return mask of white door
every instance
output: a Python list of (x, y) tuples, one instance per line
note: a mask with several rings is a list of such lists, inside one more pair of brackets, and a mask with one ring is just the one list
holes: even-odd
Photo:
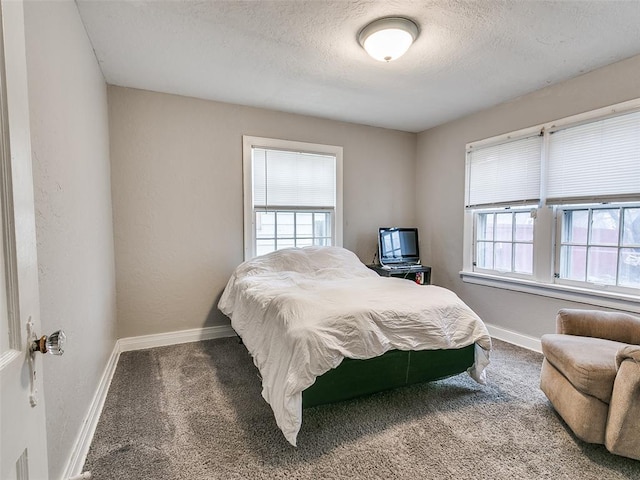
[(29, 120), (23, 2), (14, 0), (1, 0), (0, 59), (0, 190), (2, 241), (0, 245), (0, 433), (0, 480), (47, 479), (46, 425), (41, 372), (44, 355), (37, 353), (31, 369), (28, 345), (27, 323), (31, 320), (36, 334), (43, 335), (40, 330), (37, 263)]

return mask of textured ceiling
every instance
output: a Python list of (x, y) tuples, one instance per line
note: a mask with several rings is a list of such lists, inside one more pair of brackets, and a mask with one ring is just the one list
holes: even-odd
[[(464, 1), (454, 0), (241, 0), (175, 1), (75, 0), (107, 82), (111, 84), (196, 97), (409, 131), (417, 132), (594, 69), (640, 53), (640, 0), (581, 0), (577, 1), (493, 0)], [(408, 16), (421, 26), (420, 36), (404, 57), (387, 64), (370, 59), (355, 39), (359, 30), (373, 19), (392, 15)]]

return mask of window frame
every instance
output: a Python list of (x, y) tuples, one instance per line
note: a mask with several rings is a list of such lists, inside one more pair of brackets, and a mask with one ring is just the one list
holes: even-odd
[[(638, 198), (614, 198), (595, 201), (591, 199), (571, 200), (571, 205), (556, 202), (552, 205), (546, 205), (546, 181), (549, 146), (549, 135), (558, 130), (640, 110), (640, 98), (610, 106), (467, 144), (467, 153), (470, 149), (502, 143), (530, 135), (536, 131), (545, 137), (542, 152), (540, 204), (528, 206), (535, 209), (534, 229), (533, 276), (499, 272), (495, 270), (474, 269), (476, 250), (476, 230), (475, 212), (509, 207), (509, 205), (467, 206), (466, 196), (463, 231), (463, 264), (460, 272), (461, 278), (465, 282), (594, 305), (640, 313), (640, 288), (601, 285), (558, 279), (562, 228), (562, 222), (558, 217), (564, 210), (594, 207), (633, 206), (640, 203)], [(512, 209), (522, 207), (522, 205), (510, 205)], [(465, 177), (465, 196), (468, 185)]]
[[(243, 189), (244, 247), (244, 261), (256, 257), (256, 217), (253, 199), (253, 177), (252, 148), (259, 148), (334, 156), (336, 161), (335, 166), (336, 187), (335, 192), (335, 207), (331, 209), (333, 214), (331, 223), (332, 233), (332, 245), (342, 246), (343, 242), (343, 148), (338, 146), (243, 135)], [(304, 208), (300, 210), (294, 206), (272, 208), (270, 211), (289, 211), (296, 210), (310, 212), (327, 212), (326, 208), (319, 207), (315, 209)]]

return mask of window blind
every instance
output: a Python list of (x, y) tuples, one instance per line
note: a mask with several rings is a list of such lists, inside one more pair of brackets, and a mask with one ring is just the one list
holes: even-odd
[(551, 204), (627, 200), (640, 200), (640, 111), (630, 113), (555, 131), (550, 134), (549, 145), (547, 188), (547, 203)]
[(335, 207), (336, 199), (336, 156), (258, 148), (252, 148), (253, 174), (253, 199), (255, 207)]
[(517, 204), (532, 203), (539, 201), (540, 195), (541, 158), (543, 138), (540, 134), (495, 145), (471, 149), (467, 154), (467, 176), (466, 207), (486, 207)]

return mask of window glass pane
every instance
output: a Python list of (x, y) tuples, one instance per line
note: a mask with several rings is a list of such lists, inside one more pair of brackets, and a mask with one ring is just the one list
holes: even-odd
[(288, 237), (292, 238), (294, 234), (294, 212), (277, 212), (277, 237), (279, 238)]
[(533, 244), (525, 243), (521, 244), (514, 244), (515, 251), (514, 260), (514, 271), (518, 273), (529, 274), (533, 274)]
[(499, 213), (495, 215), (496, 228), (495, 229), (495, 239), (498, 241), (512, 241), (512, 223), (513, 217), (512, 213)]
[(477, 238), (480, 240), (493, 240), (493, 235), (494, 213), (481, 213), (477, 215)]
[(278, 239), (277, 244), (277, 250), (281, 250), (282, 249), (295, 247), (295, 239), (291, 238), (287, 238), (289, 239)]
[(561, 278), (579, 281), (585, 281), (586, 277), (586, 247), (580, 246), (563, 246), (561, 249), (561, 270), (560, 274)]
[(619, 284), (622, 286), (640, 288), (640, 248), (622, 248), (620, 252), (619, 279)]
[(493, 243), (489, 242), (478, 242), (477, 247), (477, 254), (476, 265), (478, 268), (489, 269), (493, 269)]
[(514, 214), (515, 218), (515, 241), (524, 241), (533, 242), (533, 229), (534, 221), (532, 217), (530, 212), (518, 212)]
[(622, 244), (627, 246), (636, 245), (640, 245), (640, 208), (623, 208), (624, 214), (623, 233)]
[(296, 235), (298, 238), (305, 237), (309, 238), (313, 236), (313, 213), (307, 212), (297, 212), (296, 215)]
[(569, 210), (564, 212), (563, 218), (562, 243), (575, 243), (586, 244), (588, 236), (588, 224), (589, 210)]
[(617, 255), (617, 248), (605, 247), (590, 247), (588, 250), (588, 262), (587, 281), (599, 284), (616, 285), (616, 273), (618, 260)]
[(591, 234), (590, 244), (607, 245), (618, 245), (619, 215), (619, 209), (599, 209), (592, 211)]
[(256, 238), (275, 238), (275, 212), (265, 212), (258, 211), (256, 214)]
[(331, 213), (313, 213), (314, 223), (314, 237), (331, 237)]
[(304, 247), (313, 245), (313, 239), (311, 238), (297, 238), (295, 242), (295, 246), (298, 247)]
[(495, 265), (494, 269), (499, 271), (508, 272), (512, 271), (512, 243), (499, 243), (495, 242), (495, 259), (494, 261)]
[(272, 240), (260, 240), (259, 238), (256, 242), (256, 255), (263, 255), (271, 252), (275, 250), (275, 240), (271, 239)]

